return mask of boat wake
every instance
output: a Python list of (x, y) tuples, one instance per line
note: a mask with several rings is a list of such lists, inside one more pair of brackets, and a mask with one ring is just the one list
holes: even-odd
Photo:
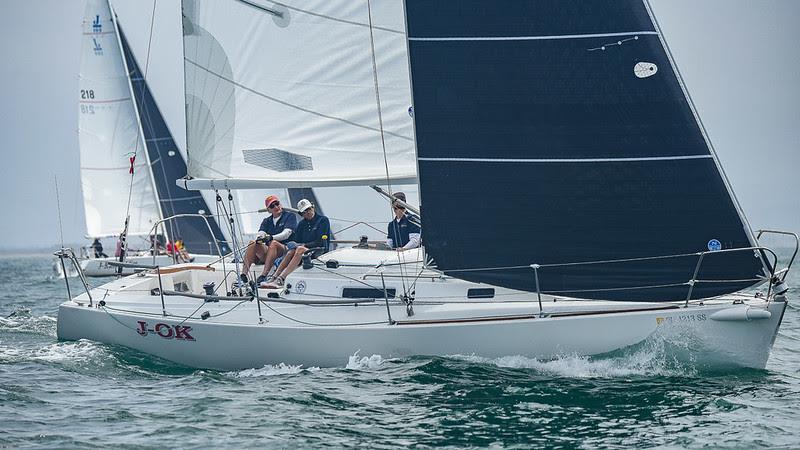
[(283, 363), (275, 365), (269, 365), (255, 369), (247, 369), (230, 373), (237, 378), (255, 378), (272, 376), (289, 375), (304, 373), (311, 373), (319, 371), (321, 369), (317, 367), (302, 368), (302, 365), (290, 365)]
[(678, 356), (675, 350), (668, 340), (657, 337), (653, 337), (639, 345), (604, 355), (598, 356), (563, 355), (553, 359), (539, 359), (516, 355), (512, 355), (495, 358), (486, 358), (473, 355), (451, 355), (447, 357), (472, 363), (491, 364), (501, 368), (524, 369), (531, 369), (544, 375), (571, 378), (610, 378), (633, 377), (693, 377), (697, 375), (697, 367), (690, 362)]
[(15, 346), (0, 346), (0, 361), (5, 363), (27, 361), (33, 361), (51, 363), (67, 363), (71, 365), (75, 364), (79, 365), (83, 363), (97, 361), (108, 355), (102, 345), (86, 340), (73, 342), (58, 342), (38, 348), (32, 349)]
[(45, 315), (41, 316), (34, 316), (28, 308), (20, 308), (5, 317), (0, 317), (0, 330), (5, 330), (17, 332), (27, 332), (46, 335), (56, 337), (56, 318)]
[[(229, 373), (238, 378), (252, 378), (287, 375), (292, 375), (304, 373), (313, 373), (322, 370), (318, 367), (310, 367), (306, 368), (301, 365), (295, 365), (283, 363), (273, 365), (268, 365), (255, 369), (246, 369)], [(380, 355), (360, 356), (358, 351), (349, 357), (345, 369), (350, 370), (368, 370), (380, 368), (386, 360)]]

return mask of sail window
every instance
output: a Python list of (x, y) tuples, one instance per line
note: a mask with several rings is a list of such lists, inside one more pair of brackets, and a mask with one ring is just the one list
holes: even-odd
[(308, 156), (297, 154), (274, 148), (267, 149), (249, 149), (243, 150), (243, 154), (245, 163), (280, 172), (295, 171), (305, 170), (309, 171), (313, 170), (312, 158)]

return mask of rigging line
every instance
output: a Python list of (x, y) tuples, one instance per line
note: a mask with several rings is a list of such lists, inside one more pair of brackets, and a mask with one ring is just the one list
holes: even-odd
[[(358, 226), (363, 225), (376, 231), (382, 233), (382, 230), (381, 230), (367, 222), (355, 222), (348, 226), (336, 231), (335, 234), (341, 233), (348, 230)], [(335, 220), (346, 222), (350, 222), (351, 221), (347, 221), (336, 219), (330, 219)]]
[[(131, 173), (126, 211), (126, 218), (123, 230), (120, 261), (124, 261), (125, 256), (127, 252), (127, 235), (130, 219), (130, 208), (132, 199), (134, 176), (135, 178), (135, 169)], [(152, 41), (154, 20), (157, 0), (153, 0), (153, 7), (151, 15), (150, 27), (150, 31), (146, 56), (145, 67), (142, 86), (144, 87), (146, 80), (149, 67), (149, 61)], [(137, 137), (134, 149), (133, 155), (134, 161), (138, 153), (140, 141), (145, 137), (138, 134), (142, 131), (140, 127), (140, 132), (137, 132)], [(125, 58), (125, 54), (121, 55), (124, 64)], [(119, 40), (119, 31), (117, 27), (118, 38)], [(135, 106), (136, 100), (132, 99)], [(141, 128), (141, 123), (139, 120), (139, 125)], [(157, 196), (157, 191), (153, 194)], [(116, 22), (114, 22), (116, 27)]]
[[(231, 232), (233, 234), (232, 239), (234, 245), (238, 245), (243, 243), (243, 235), (238, 234), (241, 224), (234, 218), (236, 214), (236, 205), (233, 199), (233, 196), (230, 189), (228, 189), (228, 200), (229, 208), (230, 212), (229, 217)], [(242, 262), (245, 255), (241, 255)], [(237, 267), (237, 276), (238, 274), (238, 264)]]
[[(227, 310), (216, 314), (211, 315), (210, 317), (219, 317), (227, 314), (231, 312), (243, 304), (251, 300), (246, 299), (239, 301)], [(196, 320), (201, 319), (202, 321), (202, 317), (193, 317), (196, 312), (200, 310), (204, 305), (205, 307), (205, 302), (202, 302), (199, 307), (188, 316), (185, 317), (178, 325), (182, 324), (190, 319)]]
[(336, 277), (339, 277), (362, 284), (372, 289), (375, 289), (379, 291), (384, 291), (381, 287), (374, 286), (362, 280), (352, 277), (346, 275), (341, 273), (337, 273), (329, 270), (323, 265), (314, 264), (315, 268), (316, 268), (322, 271), (330, 274)]
[[(63, 249), (64, 245), (63, 232), (62, 217), (60, 201), (59, 190), (58, 182), (56, 173), (54, 177), (55, 190), (57, 202), (57, 208), (59, 224), (59, 230), (60, 234), (61, 246)], [(65, 278), (68, 276), (65, 272)]]
[[(600, 260), (576, 262), (562, 263), (539, 264), (540, 268), (545, 268), (586, 265), (601, 264), (620, 263), (642, 261), (647, 261), (682, 258), (694, 256), (696, 257), (700, 256), (701, 252), (689, 253), (671, 255), (666, 255), (646, 257), (627, 258), (623, 259)], [(516, 269), (530, 269), (530, 265), (522, 265), (518, 266), (505, 266), (493, 267), (473, 268), (451, 269), (446, 270), (447, 273), (457, 272), (490, 271)]]
[[(117, 310), (116, 309), (105, 306), (101, 307), (105, 313), (115, 321), (124, 327), (130, 329), (128, 330), (137, 331), (135, 328), (129, 326), (118, 319), (112, 314), (108, 311), (108, 309), (115, 310)], [(131, 312), (136, 313), (136, 311), (127, 311), (127, 312)], [(121, 311), (126, 312), (126, 311), (122, 310), (118, 310)]]
[[(336, 121), (371, 131), (381, 132), (381, 130), (376, 128), (361, 124), (342, 118), (322, 113), (297, 105), (288, 102), (268, 95), (246, 86), (223, 75), (215, 72), (208, 68), (185, 57), (186, 62), (202, 70), (234, 85), (235, 86), (263, 98), (283, 105), (301, 111), (321, 117)], [(389, 131), (383, 133), (405, 140), (412, 141), (410, 137), (404, 136), (400, 134)]]
[[(228, 228), (231, 234), (232, 243), (234, 250), (235, 271), (239, 280), (240, 272), (239, 265), (243, 260), (243, 256), (239, 247), (239, 244), (236, 238), (236, 234), (233, 216), (229, 215), (223, 200), (217, 191), (215, 191), (217, 201), (221, 206), (225, 215)], [(230, 191), (228, 191), (228, 192), (230, 196)]]
[(204, 306), (205, 306), (205, 301), (201, 301), (200, 304), (190, 315), (185, 317), (184, 319), (179, 322), (179, 325), (182, 325), (184, 323), (195, 314)]
[[(235, 221), (237, 232), (239, 233), (239, 237), (240, 241), (243, 241), (245, 233), (244, 232), (242, 222), (240, 219)], [(240, 216), (237, 208), (237, 202), (233, 201), (231, 203), (231, 215), (235, 217)], [(230, 196), (230, 189), (228, 189), (229, 194)]]
[(385, 320), (378, 322), (347, 323), (339, 323), (323, 324), (307, 322), (296, 319), (281, 313), (267, 303), (267, 300), (260, 300), (258, 301), (263, 302), (264, 306), (272, 311), (276, 314), (290, 321), (310, 326), (328, 326), (332, 327), (345, 326), (371, 325), (375, 325), (386, 324)]
[[(393, 208), (392, 188), (388, 164), (388, 160), (384, 132), (378, 75), (378, 71), (375, 50), (371, 4), (371, 0), (367, 0), (371, 57), (373, 72), (373, 77), (378, 119), (379, 123), (383, 156), (386, 178), (386, 183), (389, 195), (388, 202), (390, 209), (390, 214), (394, 215)], [(400, 238), (399, 225), (394, 217), (392, 217), (392, 223), (395, 229), (395, 237)], [(405, 275), (401, 264), (401, 277), (404, 293), (407, 293), (405, 282)], [(398, 263), (402, 263), (399, 251), (397, 253)], [(400, 244), (397, 241), (395, 245)]]

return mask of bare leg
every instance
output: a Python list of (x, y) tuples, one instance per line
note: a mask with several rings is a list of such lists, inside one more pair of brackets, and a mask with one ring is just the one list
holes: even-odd
[(281, 276), (281, 274), (288, 266), (290, 262), (294, 257), (295, 254), (297, 254), (297, 250), (302, 247), (298, 247), (294, 249), (289, 251), (281, 262), (275, 272), (275, 276)]
[(279, 267), (279, 271), (275, 272), (284, 280), (299, 266), (302, 260), (303, 254), (308, 250), (303, 246), (298, 246), (295, 250), (294, 255), (289, 255), (282, 261), (281, 266), (284, 266), (284, 262), (286, 264), (284, 268)]
[(247, 247), (244, 258), (243, 270), (242, 273), (247, 274), (249, 273), (250, 266), (257, 261), (262, 261), (265, 259), (267, 250), (265, 245), (258, 243), (253, 242)]
[(286, 252), (286, 247), (278, 241), (273, 240), (269, 245), (268, 249), (266, 254), (264, 267), (262, 271), (262, 275), (266, 276), (270, 271), (276, 259), (281, 256)]

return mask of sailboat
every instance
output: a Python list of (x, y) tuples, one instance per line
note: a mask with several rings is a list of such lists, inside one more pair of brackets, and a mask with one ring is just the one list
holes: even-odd
[[(186, 165), (150, 91), (121, 28), (117, 24), (106, 1), (90, 0), (87, 4), (83, 28), (79, 106), (81, 177), (87, 233), (89, 239), (118, 238), (123, 231), (125, 218), (129, 217), (126, 235), (131, 239), (125, 259), (129, 263), (168, 265), (176, 262), (177, 253), (152, 252), (155, 241), (163, 250), (169, 240), (181, 239), (186, 250), (198, 262), (211, 262), (230, 251), (224, 234), (203, 197), (198, 193), (177, 188), (174, 180), (187, 174)], [(122, 268), (112, 265), (119, 259), (112, 250), (106, 250), (111, 256), (95, 257), (89, 247), (80, 263), (85, 276), (105, 276), (133, 273), (135, 269), (128, 267)], [(63, 271), (61, 264), (55, 264), (57, 272)]]
[(609, 2), (511, 1), (502, 8), (485, 1), (325, 2), (183, 1), (183, 18), (189, 176), (177, 182), (188, 189), (349, 186), (419, 182), (424, 248), (402, 252), (343, 246), (299, 267), (280, 289), (236, 290), (229, 285), (233, 269), (219, 264), (157, 268), (89, 290), (60, 304), (57, 331), (59, 339), (89, 339), (133, 348), (187, 366), (227, 370), (283, 363), (322, 366), (340, 365), (355, 353), (399, 357), (414, 355), (476, 355), (489, 358), (510, 355), (549, 359), (565, 355), (602, 355), (661, 339), (676, 344), (679, 356), (698, 366), (764, 368), (787, 306), (785, 279), (795, 257), (780, 264), (774, 252), (760, 244), (748, 225), (688, 95), (647, 1), (637, 0)]

